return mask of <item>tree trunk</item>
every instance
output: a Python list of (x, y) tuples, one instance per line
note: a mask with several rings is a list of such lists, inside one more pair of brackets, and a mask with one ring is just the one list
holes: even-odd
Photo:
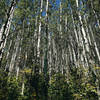
[(16, 57), (18, 52), (20, 39), (18, 35), (17, 38), (15, 42), (15, 47), (14, 48), (15, 50), (13, 54), (12, 55), (11, 61), (9, 67), (9, 75), (12, 71), (15, 63)]
[(6, 23), (5, 21), (5, 25), (4, 23), (3, 25), (0, 32), (1, 37), (0, 38), (0, 65), (1, 67), (1, 63), (4, 50), (7, 40), (7, 39), (9, 32), (11, 24), (13, 17), (14, 12), (15, 10), (16, 0), (13, 0), (9, 9), (9, 11), (7, 15), (8, 15), (7, 18)]

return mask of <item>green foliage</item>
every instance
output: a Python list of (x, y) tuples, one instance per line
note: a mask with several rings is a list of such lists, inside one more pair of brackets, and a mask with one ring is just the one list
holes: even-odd
[(9, 79), (7, 85), (8, 83), (8, 100), (18, 100), (18, 99), (20, 96), (20, 91), (19, 84), (15, 77), (11, 77), (10, 80)]
[[(49, 81), (49, 77), (48, 73), (47, 75), (48, 80), (45, 79), (44, 74), (38, 74), (38, 75), (34, 73), (29, 69), (30, 70), (25, 69), (23, 72), (22, 70), (19, 78), (17, 81), (16, 78), (14, 76), (10, 77), (9, 78), (8, 73), (2, 70), (0, 70), (0, 100), (28, 100), (37, 98), (37, 100), (45, 100), (45, 99), (47, 95), (48, 100), (50, 99), (51, 100), (98, 100), (97, 87), (96, 89), (97, 85), (96, 86), (95, 81), (92, 81), (95, 77), (94, 78), (92, 73), (89, 77), (86, 77), (84, 72), (85, 72), (83, 68), (81, 67), (78, 69), (76, 68), (72, 70), (71, 71), (69, 75), (70, 78), (68, 79), (66, 79), (66, 75), (64, 75), (60, 73), (56, 73), (51, 76)], [(25, 74), (25, 78), (24, 80), (25, 86), (24, 93), (23, 97), (21, 94), (22, 74)]]
[(86, 76), (86, 75), (85, 71), (82, 66), (79, 68), (74, 68), (76, 69), (73, 68), (71, 75), (72, 79), (71, 77), (71, 82), (73, 90), (73, 95), (76, 100), (78, 99), (79, 100), (95, 100), (93, 99), (98, 100), (97, 91), (96, 87), (97, 87), (95, 83), (93, 82), (95, 81), (89, 81), (92, 80), (96, 77), (92, 77), (94, 76), (91, 74), (92, 76), (91, 77), (89, 76), (90, 77)]
[[(2, 20), (2, 24), (5, 20), (7, 18), (5, 17), (7, 12), (8, 5), (6, 4), (7, 0), (0, 0), (0, 20)], [(1, 23), (0, 22), (0, 24), (1, 24)]]
[(53, 75), (49, 83), (50, 85), (48, 92), (49, 91), (48, 93), (50, 94), (47, 94), (51, 97), (49, 98), (52, 98), (52, 100), (73, 100), (72, 91), (72, 87), (71, 89), (70, 85), (66, 80), (65, 76), (59, 73), (58, 73), (54, 75)]
[(0, 70), (0, 100), (18, 100), (18, 99), (20, 96), (20, 92), (19, 83), (16, 79), (15, 77), (9, 77), (7, 72), (6, 72), (2, 70)]
[(7, 90), (8, 92), (7, 84), (8, 76), (7, 78), (7, 73), (6, 72), (2, 72), (2, 70), (0, 70), (0, 99), (3, 100), (7, 100), (7, 94), (8, 96)]

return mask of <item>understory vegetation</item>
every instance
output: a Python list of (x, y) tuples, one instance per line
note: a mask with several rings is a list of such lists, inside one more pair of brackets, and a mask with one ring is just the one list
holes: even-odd
[[(14, 75), (10, 77), (7, 75), (8, 73), (2, 70), (0, 70), (0, 100), (47, 100), (46, 98), (48, 98), (48, 100), (94, 100), (98, 100), (97, 85), (96, 80), (96, 76), (92, 73), (90, 74), (89, 72), (88, 76), (85, 74), (86, 72), (87, 71), (81, 68), (76, 69), (78, 68), (72, 68), (74, 69), (70, 71), (67, 76), (61, 73), (54, 73), (54, 71), (50, 77), (49, 76), (47, 73), (47, 79), (45, 82), (44, 76), (43, 74), (39, 74), (37, 75), (30, 70), (31, 69), (26, 69), (20, 72), (20, 74), (18, 78), (17, 79)], [(22, 90), (23, 82), (25, 86), (24, 91), (24, 95), (22, 95)], [(23, 74), (25, 75), (23, 78)]]

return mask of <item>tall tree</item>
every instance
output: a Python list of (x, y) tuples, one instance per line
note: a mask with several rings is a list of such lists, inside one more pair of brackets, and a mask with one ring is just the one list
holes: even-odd
[(0, 43), (0, 63), (1, 65), (2, 57), (6, 43), (9, 32), (12, 20), (15, 9), (16, 4), (16, 0), (13, 0), (11, 3), (11, 5), (8, 12), (7, 13), (7, 19), (5, 23), (4, 25), (3, 23), (1, 30), (0, 31), (0, 35), (1, 37), (0, 40), (1, 38)]

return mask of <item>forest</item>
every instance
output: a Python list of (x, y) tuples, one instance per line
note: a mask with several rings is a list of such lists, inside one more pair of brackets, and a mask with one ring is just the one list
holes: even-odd
[(0, 0), (0, 100), (100, 100), (100, 0)]

